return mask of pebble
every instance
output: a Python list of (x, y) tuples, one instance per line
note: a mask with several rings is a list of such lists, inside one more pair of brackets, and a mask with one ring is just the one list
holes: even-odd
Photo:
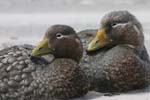
[(9, 57), (8, 59), (8, 63), (10, 63), (10, 64), (14, 62), (16, 59), (13, 57)]
[(8, 91), (9, 95), (10, 98), (11, 94), (15, 92), (16, 91), (12, 88), (8, 88), (9, 93)]
[(12, 70), (13, 66), (11, 65), (9, 65), (6, 70), (8, 71)]
[(3, 65), (3, 63), (0, 63), (0, 67), (4, 66)]
[(19, 83), (14, 80), (10, 80), (9, 82), (8, 80), (8, 85), (15, 87), (19, 85)]
[(88, 59), (89, 58), (85, 57), (84, 62), (87, 63), (88, 63)]
[(24, 93), (28, 93), (28, 89), (26, 87), (24, 90)]
[(17, 56), (18, 55), (23, 54), (19, 51), (16, 51)]
[(25, 85), (25, 86), (29, 85), (31, 81), (28, 79), (23, 80), (21, 81), (21, 85)]
[(19, 55), (15, 53), (12, 55), (16, 57)]
[(28, 73), (32, 71), (30, 68), (26, 68), (22, 70), (24, 71), (22, 72), (27, 72)]
[(7, 64), (8, 62), (8, 58), (4, 58), (1, 62), (4, 64)]
[(27, 54), (31, 54), (31, 51), (27, 51)]
[(23, 57), (24, 56), (27, 56), (26, 52), (22, 52)]
[(25, 80), (24, 81), (24, 85), (29, 85), (31, 81), (32, 80), (27, 79)]
[(18, 63), (22, 65), (26, 63), (24, 61), (20, 61), (20, 62)]
[(29, 86), (28, 88), (28, 92), (32, 92), (33, 91), (33, 87)]
[(33, 65), (30, 65), (27, 67), (33, 71), (37, 68)]
[(31, 85), (33, 88), (37, 88), (38, 86), (39, 85), (35, 82), (32, 82)]
[(17, 68), (18, 70), (22, 70), (25, 66), (21, 65), (18, 65)]
[(4, 82), (8, 82), (8, 79), (6, 78), (3, 79)]
[(12, 66), (16, 66), (18, 63), (16, 60), (12, 65)]
[(2, 55), (5, 57), (9, 57), (9, 55)]
[(28, 76), (26, 73), (22, 74), (21, 78), (22, 77), (24, 79), (28, 77)]
[(13, 78), (17, 81), (20, 81), (22, 79), (20, 75), (17, 75)]
[(23, 50), (25, 49), (22, 47), (18, 47), (18, 49), (22, 51)]
[(8, 55), (13, 55), (15, 53), (13, 52), (9, 52)]
[(19, 95), (18, 91), (17, 93), (16, 91), (13, 96), (14, 97), (18, 97)]
[(29, 60), (25, 60), (25, 63), (28, 64), (32, 61)]
[(2, 56), (0, 56), (0, 59), (5, 58)]
[(13, 76), (21, 74), (21, 71), (13, 70), (11, 70), (10, 73), (11, 76)]
[(19, 60), (19, 61), (24, 59), (22, 56), (16, 59)]
[(8, 86), (7, 84), (3, 82), (4, 83), (0, 83), (0, 91), (3, 92), (7, 92)]

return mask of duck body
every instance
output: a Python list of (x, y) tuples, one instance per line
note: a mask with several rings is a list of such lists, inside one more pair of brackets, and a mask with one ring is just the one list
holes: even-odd
[(83, 44), (85, 49), (84, 53), (83, 58), (80, 63), (82, 67), (89, 79), (91, 83), (91, 90), (94, 90), (100, 92), (123, 92), (138, 89), (143, 88), (149, 85), (149, 81), (150, 75), (149, 73), (150, 69), (150, 62), (148, 54), (146, 48), (144, 47), (137, 49), (131, 47), (127, 45), (119, 45), (112, 47), (103, 48), (91, 53), (87, 54), (86, 51), (87, 44), (90, 39), (94, 37), (94, 35), (97, 30), (86, 30), (79, 32), (79, 35), (82, 40), (84, 38), (86, 42), (82, 42), (85, 44)]
[[(115, 11), (107, 14), (102, 18), (100, 29), (99, 28), (98, 31), (95, 37), (94, 36), (96, 30), (87, 30), (79, 32), (81, 38), (83, 37), (86, 39), (85, 48), (87, 47), (87, 43), (90, 39), (94, 37), (95, 38), (93, 39), (88, 46), (87, 50), (88, 55), (84, 54), (83, 61), (82, 59), (81, 64), (86, 72), (90, 72), (92, 73), (87, 73), (87, 77), (91, 78), (91, 89), (94, 90), (101, 92), (124, 92), (132, 90), (139, 89), (143, 88), (149, 85), (150, 73), (150, 61), (149, 56), (146, 49), (144, 45), (144, 38), (142, 29), (141, 25), (134, 16), (127, 11)], [(86, 61), (89, 64), (85, 64)]]
[[(41, 67), (44, 67), (48, 65), (42, 61), (40, 60), (42, 59), (36, 60), (38, 61), (42, 64), (40, 65), (39, 65), (31, 61), (30, 57), (28, 56), (31, 52), (32, 49), (29, 50), (25, 48), (18, 46), (14, 46), (0, 51), (0, 58), (1, 56), (0, 62), (1, 60), (0, 75), (1, 76), (0, 79), (1, 83), (0, 88), (0, 94), (1, 100), (6, 100), (11, 99), (18, 100), (16, 99), (24, 100), (25, 98), (27, 99), (29, 94), (33, 96), (34, 92), (38, 86), (39, 85), (35, 86), (32, 83), (34, 79), (32, 75), (32, 73), (34, 73), (36, 72), (36, 68)], [(43, 63), (43, 66), (42, 65)]]
[[(132, 90), (143, 88), (147, 86), (148, 86), (149, 76), (149, 71), (150, 69), (148, 63), (147, 63), (140, 58), (140, 57), (133, 53), (134, 52), (133, 48), (131, 48), (127, 46), (116, 46), (106, 52), (105, 52), (104, 56), (97, 55), (98, 56), (92, 56), (91, 59), (94, 58), (95, 58), (95, 63), (98, 62), (97, 65), (100, 66), (96, 68), (97, 70), (95, 74), (95, 81), (97, 89), (97, 91), (104, 92), (120, 92)], [(101, 60), (97, 59), (99, 56), (101, 57)]]
[(87, 29), (89, 30), (85, 30), (78, 32), (78, 34), (82, 41), (84, 49), (83, 56), (83, 57), (80, 62), (80, 66), (83, 66), (81, 67), (85, 72), (85, 73), (89, 80), (91, 85), (90, 86), (90, 90), (95, 90), (98, 79), (96, 79), (96, 76), (97, 72), (100, 72), (99, 67), (99, 62), (107, 51), (107, 49), (102, 49), (97, 52), (90, 53), (90, 55), (87, 54), (86, 49), (88, 45), (89, 39), (90, 41), (93, 37), (94, 39), (94, 35), (97, 31), (97, 29)]
[(70, 58), (64, 57), (56, 58), (50, 62), (49, 62), (47, 58), (41, 57), (37, 57), (31, 56), (33, 47), (31, 45), (31, 48), (19, 46), (14, 46), (0, 51), (0, 65), (1, 63), (0, 70), (0, 94), (1, 100), (67, 100), (71, 98), (79, 97), (86, 94), (88, 90), (88, 85), (89, 83), (87, 78), (84, 72), (78, 64), (78, 58), (77, 61), (76, 61)]
[[(36, 97), (36, 100), (48, 100), (51, 98), (56, 98), (54, 97), (61, 98), (70, 98), (77, 97), (86, 93), (84, 91), (80, 88), (86, 86), (87, 81), (85, 76), (84, 78), (84, 74), (76, 62), (70, 59), (58, 59), (54, 60), (50, 65), (47, 60), (43, 58), (33, 58), (33, 61), (29, 56), (31, 53), (32, 49), (27, 49), (20, 46), (13, 46), (15, 47), (8, 48), (1, 51), (0, 59), (1, 63), (0, 72), (0, 96), (2, 100), (6, 100), (10, 99), (13, 100), (35, 100)], [(80, 91), (80, 93), (77, 92)]]

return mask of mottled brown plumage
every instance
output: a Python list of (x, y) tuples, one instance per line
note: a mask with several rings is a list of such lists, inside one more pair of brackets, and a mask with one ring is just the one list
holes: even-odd
[[(32, 52), (32, 49), (34, 47), (28, 48), (31, 46), (16, 46), (8, 48), (5, 49), (0, 51), (0, 99), (3, 100), (66, 100), (70, 98), (80, 97), (81, 96), (86, 94), (88, 90), (88, 84), (89, 86), (88, 80), (84, 72), (78, 64), (82, 56), (82, 44), (79, 39), (75, 32), (71, 27), (64, 25), (55, 25), (48, 29), (48, 30), (45, 37), (48, 37), (49, 41), (47, 42), (49, 42), (46, 47), (50, 46), (51, 52), (47, 52), (52, 54), (56, 57), (50, 62), (46, 59), (42, 57), (36, 57), (31, 57), (31, 52), (33, 56), (35, 56), (34, 54), (36, 51), (36, 56), (42, 55), (45, 54), (41, 45), (40, 44), (40, 48), (36, 49), (36, 50)], [(73, 56), (76, 54), (78, 56)], [(44, 41), (43, 44), (45, 43)], [(39, 51), (41, 50), (42, 52)]]
[[(103, 17), (101, 22), (99, 31), (94, 39), (90, 44), (87, 50), (87, 51), (93, 53), (90, 55), (84, 55), (81, 65), (86, 72), (92, 72), (86, 75), (92, 79), (91, 83), (93, 84), (91, 89), (95, 88), (97, 91), (104, 92), (117, 92), (126, 91), (143, 88), (149, 85), (150, 74), (150, 62), (148, 54), (144, 45), (144, 39), (142, 27), (139, 21), (131, 14), (127, 11), (115, 11), (107, 14)], [(95, 31), (91, 31), (87, 30), (88, 31), (83, 31), (79, 33), (82, 34), (90, 34), (90, 32), (94, 32)], [(89, 35), (86, 36), (87, 41), (90, 41), (88, 37)], [(85, 62), (85, 61), (90, 63), (88, 64), (83, 63)], [(85, 37), (85, 35), (81, 35), (81, 37)], [(103, 43), (103, 45), (100, 44)], [(101, 35), (104, 34), (106, 35)]]
[[(68, 26), (59, 25), (55, 25), (51, 27), (47, 30), (47, 31), (45, 35), (45, 37), (48, 37), (49, 38), (49, 42), (51, 43), (50, 45), (53, 50), (52, 53), (56, 58), (70, 58), (78, 62), (79, 62), (82, 57), (83, 49), (82, 43), (81, 42), (79, 38), (76, 34), (75, 30)], [(57, 40), (57, 35), (61, 37), (58, 37), (59, 39), (58, 38)]]

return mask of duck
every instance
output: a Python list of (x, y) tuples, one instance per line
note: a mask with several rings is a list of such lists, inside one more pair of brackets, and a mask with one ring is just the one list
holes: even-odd
[(81, 64), (87, 75), (90, 79), (91, 87), (91, 89), (96, 91), (99, 92), (107, 92), (112, 93), (121, 92), (125, 92), (138, 89), (144, 88), (148, 86), (149, 85), (150, 73), (150, 61), (148, 53), (144, 44), (144, 38), (143, 29), (141, 24), (134, 15), (127, 11), (111, 11), (102, 17), (99, 29), (94, 29), (90, 30), (90, 29), (79, 32), (81, 38), (85, 38), (84, 43), (84, 48), (86, 53), (84, 53), (83, 58), (80, 64)]
[[(79, 65), (80, 59), (82, 58), (83, 50), (82, 41), (81, 43), (80, 39), (73, 28), (67, 25), (61, 25), (57, 24), (59, 25), (54, 25), (49, 28), (48, 28), (42, 41), (36, 46), (24, 45), (26, 46), (15, 46), (7, 48), (4, 49), (0, 51), (0, 96), (1, 100), (9, 100), (7, 99), (16, 100), (67, 100), (72, 98), (76, 98), (85, 95), (88, 91), (89, 84), (88, 79), (86, 75)], [(49, 59), (53, 59), (51, 61), (44, 57), (46, 55), (53, 55), (53, 57), (49, 57)]]

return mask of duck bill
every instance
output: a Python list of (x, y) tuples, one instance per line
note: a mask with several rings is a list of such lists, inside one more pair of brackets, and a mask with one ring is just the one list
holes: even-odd
[(34, 48), (32, 52), (32, 56), (36, 56), (34, 57), (39, 56), (40, 56), (52, 53), (52, 50), (48, 44), (49, 40), (46, 38), (42, 40), (39, 44), (40, 45), (38, 45)]
[(108, 45), (110, 41), (108, 39), (108, 35), (107, 37), (106, 30), (104, 28), (100, 28), (102, 29), (99, 29), (94, 39), (90, 42), (88, 46), (87, 51), (94, 51), (98, 49), (102, 48)]

